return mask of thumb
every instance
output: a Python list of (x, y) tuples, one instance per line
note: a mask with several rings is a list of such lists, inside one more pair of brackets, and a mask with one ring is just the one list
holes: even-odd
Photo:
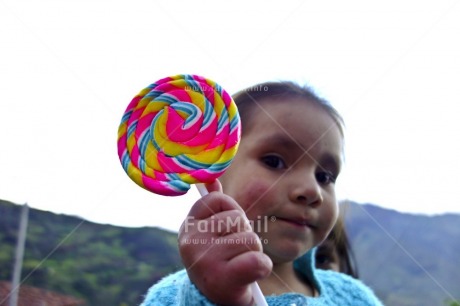
[(223, 189), (221, 184), (219, 180), (217, 179), (210, 183), (206, 183), (205, 186), (209, 193), (210, 192), (216, 191), (220, 192), (223, 192)]

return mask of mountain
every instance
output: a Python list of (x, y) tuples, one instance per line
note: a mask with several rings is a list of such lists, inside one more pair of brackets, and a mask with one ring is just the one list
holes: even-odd
[[(142, 296), (150, 286), (165, 275), (181, 268), (181, 263), (177, 249), (177, 234), (154, 228), (128, 228), (92, 223), (76, 217), (55, 214), (30, 208), (22, 276), (25, 285), (46, 289), (86, 300), (87, 304), (96, 306), (109, 305), (117, 306), (128, 305), (138, 305), (142, 300)], [(21, 206), (0, 200), (0, 280), (11, 280)]]
[(361, 205), (354, 203), (346, 203), (345, 208), (345, 224), (359, 268), (360, 278), (367, 284), (372, 287), (387, 305), (408, 306), (425, 306), (444, 305), (444, 300), (460, 299), (460, 214), (447, 214), (435, 216), (431, 216), (401, 213), (393, 210), (384, 209), (374, 205)]
[[(183, 267), (177, 249), (177, 234), (156, 228), (128, 228), (92, 223), (80, 218), (31, 209), (30, 212), (22, 277), (24, 284), (83, 299), (91, 306), (111, 305), (116, 306), (138, 305), (147, 289), (163, 276)], [(345, 224), (358, 265), (360, 278), (374, 290), (387, 306), (427, 306), (446, 305), (446, 300), (460, 299), (460, 215), (452, 214), (433, 216), (406, 214), (372, 205), (349, 202), (345, 204)], [(21, 207), (12, 203), (0, 200), (0, 280), (11, 280), (11, 275)]]

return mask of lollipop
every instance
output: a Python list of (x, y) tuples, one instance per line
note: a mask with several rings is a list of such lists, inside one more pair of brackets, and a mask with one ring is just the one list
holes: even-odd
[(240, 136), (240, 120), (236, 105), (230, 96), (216, 83), (206, 78), (194, 75), (176, 75), (176, 76), (164, 78), (148, 86), (132, 99), (123, 116), (118, 132), (118, 154), (124, 170), (133, 181), (143, 188), (158, 194), (170, 196), (182, 195), (189, 190), (191, 183), (210, 183), (220, 176), (230, 164), (237, 150)]
[[(227, 169), (236, 153), (239, 144), (241, 125), (237, 108), (232, 98), (216, 83), (206, 78), (194, 75), (176, 75), (176, 76), (164, 78), (148, 86), (132, 99), (123, 116), (118, 132), (118, 153), (122, 166), (130, 178), (141, 187), (158, 194), (172, 196), (185, 194), (189, 189), (191, 184), (212, 182)], [(267, 304), (257, 283), (252, 283), (253, 298), (257, 305), (263, 306)], [(206, 188), (198, 188), (202, 196), (207, 193)]]

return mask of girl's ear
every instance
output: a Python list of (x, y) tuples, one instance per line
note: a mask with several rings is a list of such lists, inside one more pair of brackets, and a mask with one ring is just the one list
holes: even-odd
[(208, 192), (218, 191), (219, 192), (223, 192), (223, 189), (221, 184), (219, 180), (217, 179), (211, 183), (206, 183), (205, 185)]

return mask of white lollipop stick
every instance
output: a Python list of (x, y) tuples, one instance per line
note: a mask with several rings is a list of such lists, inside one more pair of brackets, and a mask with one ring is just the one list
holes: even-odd
[(255, 283), (251, 283), (250, 286), (252, 290), (253, 298), (256, 306), (268, 306), (268, 305), (262, 292), (260, 288), (257, 283), (258, 282), (253, 282)]
[[(253, 298), (256, 306), (268, 306), (268, 305), (262, 292), (260, 288), (256, 282), (250, 284), (250, 286), (252, 290)], [(208, 194), (208, 192), (204, 184), (195, 184), (199, 192), (202, 197)]]

